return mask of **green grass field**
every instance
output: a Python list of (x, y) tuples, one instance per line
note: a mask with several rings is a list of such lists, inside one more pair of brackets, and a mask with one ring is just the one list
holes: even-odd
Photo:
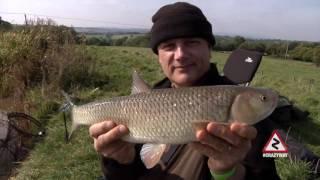
[[(36, 179), (95, 179), (101, 175), (99, 161), (99, 157), (92, 148), (92, 141), (88, 135), (88, 128), (84, 127), (76, 133), (71, 142), (67, 143), (64, 142), (64, 126), (61, 114), (54, 113), (46, 120), (47, 126), (47, 135), (42, 142), (38, 143), (26, 161), (23, 162), (18, 170), (18, 174), (11, 179), (31, 180)], [(294, 61), (264, 57), (261, 65), (251, 86), (256, 86), (271, 87), (287, 97), (296, 104), (293, 105), (310, 112), (310, 120), (292, 124), (291, 132), (309, 148), (318, 155), (320, 155), (320, 82), (320, 69), (311, 64)], [(108, 97), (124, 95), (128, 95), (130, 91), (131, 81), (131, 74), (134, 69), (138, 71), (146, 81), (152, 84), (160, 80), (163, 76), (157, 62), (156, 57), (148, 48), (110, 47), (97, 47), (93, 46), (89, 47), (90, 51), (97, 60), (97, 68), (106, 75), (109, 79), (108, 83), (98, 89), (79, 89), (72, 94), (80, 98), (84, 102), (92, 101), (104, 97)], [(305, 168), (306, 164), (288, 160), (278, 160), (277, 167), (282, 179), (303, 179), (308, 176), (308, 172)], [(229, 54), (225, 53), (213, 52), (213, 62), (217, 63), (220, 70)], [(61, 96), (60, 102), (64, 101)]]

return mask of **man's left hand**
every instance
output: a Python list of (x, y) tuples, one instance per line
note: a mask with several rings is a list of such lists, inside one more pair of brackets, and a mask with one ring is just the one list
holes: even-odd
[(252, 126), (242, 123), (233, 123), (229, 125), (225, 125), (217, 123), (211, 123), (207, 124), (206, 129), (197, 130), (196, 136), (199, 142), (192, 143), (192, 146), (198, 151), (209, 158), (208, 165), (210, 170), (216, 173), (223, 173), (229, 171), (240, 164), (244, 159), (251, 148), (251, 141), (255, 138), (257, 134), (257, 130)]

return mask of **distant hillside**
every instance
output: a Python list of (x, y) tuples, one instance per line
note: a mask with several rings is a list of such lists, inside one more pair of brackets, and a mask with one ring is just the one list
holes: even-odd
[(75, 31), (79, 33), (92, 34), (137, 34), (146, 33), (150, 31), (148, 29), (132, 28), (126, 28), (128, 29), (120, 28), (113, 28), (95, 27), (74, 27)]

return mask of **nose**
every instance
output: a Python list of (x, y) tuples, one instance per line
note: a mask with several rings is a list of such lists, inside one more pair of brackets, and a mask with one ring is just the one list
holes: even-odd
[(184, 46), (182, 45), (178, 45), (175, 50), (174, 56), (175, 60), (179, 60), (177, 61), (183, 60), (183, 59), (186, 55), (186, 50)]

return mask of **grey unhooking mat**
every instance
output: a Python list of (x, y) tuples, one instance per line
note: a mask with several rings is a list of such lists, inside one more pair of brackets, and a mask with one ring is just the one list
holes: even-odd
[(13, 165), (24, 159), (32, 148), (34, 143), (42, 138), (45, 134), (45, 130), (40, 122), (36, 119), (31, 116), (24, 113), (18, 112), (7, 112), (0, 110), (0, 180), (4, 179), (10, 175)]
[(9, 120), (6, 112), (0, 110), (0, 177), (5, 176), (9, 174), (13, 163), (15, 159), (14, 154), (17, 149), (16, 142), (17, 144), (17, 139), (10, 137), (15, 137), (19, 134), (14, 129), (10, 130), (9, 129)]

